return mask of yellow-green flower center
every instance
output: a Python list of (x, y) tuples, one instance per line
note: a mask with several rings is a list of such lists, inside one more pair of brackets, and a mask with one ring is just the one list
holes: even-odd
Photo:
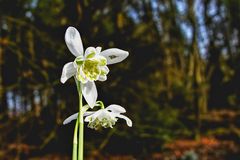
[(101, 56), (95, 56), (95, 54), (90, 54), (86, 57), (88, 58), (84, 60), (83, 57), (78, 57), (75, 59), (75, 63), (77, 67), (77, 73), (76, 78), (83, 83), (86, 83), (89, 79), (90, 81), (94, 81), (98, 80), (99, 76), (101, 75), (105, 75), (108, 73), (103, 70), (103, 67), (107, 65), (107, 61), (105, 57)]
[(93, 122), (92, 118), (88, 125), (89, 128), (97, 130), (101, 128), (101, 127), (108, 128), (112, 128), (115, 124), (117, 120), (116, 118), (110, 119), (112, 118), (106, 117), (100, 119), (98, 118), (96, 118)]
[(97, 80), (99, 75), (100, 75), (101, 71), (100, 69), (98, 60), (94, 59), (88, 59), (84, 61), (83, 67), (83, 71), (86, 77), (91, 80), (94, 81), (92, 80)]

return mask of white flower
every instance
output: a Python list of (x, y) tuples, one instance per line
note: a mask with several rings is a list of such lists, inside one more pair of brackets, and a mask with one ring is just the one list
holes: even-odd
[(81, 87), (83, 95), (90, 107), (92, 108), (95, 104), (97, 97), (97, 90), (94, 81), (106, 81), (109, 70), (107, 66), (108, 65), (120, 62), (128, 56), (128, 52), (120, 49), (114, 48), (108, 49), (101, 52), (101, 47), (93, 48), (95, 47), (89, 47), (84, 51), (82, 41), (79, 33), (76, 28), (72, 27), (68, 27), (65, 34), (65, 41), (70, 52), (76, 57), (74, 61), (65, 64), (63, 68), (61, 78), (61, 82), (64, 83), (73, 76), (75, 76), (77, 80), (81, 82)]
[[(124, 119), (129, 127), (132, 127), (132, 121), (127, 117), (121, 114), (126, 112), (126, 110), (122, 107), (119, 105), (113, 104), (103, 109), (101, 109), (97, 111), (88, 111), (84, 113), (84, 117), (85, 117), (84, 121), (87, 122), (88, 122), (88, 127), (96, 130), (102, 127), (106, 128), (110, 127), (111, 129), (116, 122), (117, 122), (118, 118), (120, 118)], [(64, 125), (70, 123), (72, 120), (77, 119), (78, 115), (78, 113), (76, 113), (65, 119), (63, 123)]]

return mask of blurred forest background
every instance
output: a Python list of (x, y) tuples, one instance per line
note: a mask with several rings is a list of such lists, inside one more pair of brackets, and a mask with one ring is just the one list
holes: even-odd
[(114, 129), (106, 129), (97, 132), (86, 128), (85, 133), (85, 157), (89, 159), (174, 159), (193, 160), (197, 159), (236, 160), (240, 159), (240, 60), (240, 0), (234, 0), (70, 0), (0, 0), (0, 143), (0, 159), (34, 159), (71, 159), (72, 139), (74, 123), (66, 126), (61, 125), (64, 119), (77, 111), (78, 99), (74, 80), (67, 81), (64, 85), (59, 82), (63, 65), (67, 62), (75, 60), (65, 45), (64, 36), (66, 28), (71, 25), (75, 27), (80, 31), (84, 46), (101, 46), (105, 49), (115, 47), (130, 51), (130, 55), (124, 62), (111, 66), (106, 83), (97, 82), (99, 97), (107, 105), (114, 103), (120, 104), (126, 108), (127, 114), (133, 121), (133, 127), (129, 129), (121, 119)]

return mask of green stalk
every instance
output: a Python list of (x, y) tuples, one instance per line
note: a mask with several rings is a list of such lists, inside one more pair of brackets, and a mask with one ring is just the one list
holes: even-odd
[(78, 120), (79, 126), (79, 130), (78, 134), (79, 132), (78, 139), (78, 160), (83, 160), (83, 155), (84, 141), (83, 143), (84, 137), (84, 129), (83, 114), (84, 114), (83, 112), (82, 97), (82, 93), (80, 83), (81, 82), (77, 81), (77, 85), (79, 97), (79, 112), (78, 116), (79, 122)]
[(73, 147), (72, 160), (77, 160), (77, 151), (78, 139), (77, 135), (78, 131), (78, 127), (79, 121), (78, 118), (75, 125), (74, 134), (73, 143)]

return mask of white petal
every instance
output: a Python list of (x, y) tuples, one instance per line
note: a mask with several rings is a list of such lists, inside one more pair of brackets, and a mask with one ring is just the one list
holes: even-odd
[(122, 106), (114, 104), (111, 104), (113, 105), (109, 105), (109, 106), (105, 108), (108, 110), (112, 111), (114, 113), (125, 113), (126, 111)]
[(65, 125), (78, 118), (78, 113), (76, 113), (70, 116), (66, 119), (64, 120), (63, 125)]
[(83, 116), (89, 116), (95, 113), (95, 111), (89, 111), (85, 112)]
[(92, 118), (92, 115), (88, 115), (90, 116), (86, 116), (84, 120), (86, 122), (90, 122)]
[[(63, 124), (65, 125), (69, 123), (73, 120), (77, 119), (78, 117), (78, 112), (70, 116), (66, 119), (64, 120)], [(96, 111), (88, 111), (86, 113), (86, 110), (88, 110), (89, 106), (88, 105), (84, 105), (82, 109), (83, 109), (84, 115), (82, 116), (88, 116), (94, 113)]]
[(105, 75), (100, 75), (98, 79), (100, 81), (106, 81), (107, 80), (107, 76), (106, 76), (109, 72), (109, 68), (106, 66), (101, 66), (100, 70), (101, 68), (101, 73), (103, 70), (104, 74)]
[(92, 47), (88, 47), (85, 51), (84, 56), (86, 59), (88, 55), (92, 53), (96, 53), (95, 54), (97, 53), (96, 48)]
[(94, 121), (102, 111), (101, 109), (97, 111), (94, 111), (91, 115), (91, 112), (89, 115), (85, 117), (84, 121), (87, 122)]
[(83, 83), (85, 83), (83, 84), (87, 83), (88, 80), (85, 74), (84, 74), (82, 66), (81, 66), (79, 70), (79, 74), (81, 75), (77, 75), (77, 79)]
[(68, 48), (73, 55), (77, 57), (83, 55), (83, 46), (82, 41), (80, 35), (80, 34), (77, 30), (76, 28), (72, 27), (68, 27), (65, 34), (65, 41)]
[(100, 81), (106, 81), (107, 80), (107, 76), (105, 75), (100, 75), (98, 79)]
[(101, 69), (103, 71), (107, 74), (109, 73), (109, 68), (106, 66), (102, 66)]
[(61, 83), (65, 83), (68, 79), (75, 75), (77, 70), (76, 69), (74, 66), (74, 63), (72, 62), (68, 62), (70, 63), (65, 64), (62, 71), (61, 80), (60, 79)]
[(114, 48), (110, 48), (112, 49), (108, 49), (101, 52), (100, 55), (104, 56), (107, 60), (107, 64), (109, 65), (110, 64), (118, 63), (124, 60), (129, 54), (128, 52), (120, 49)]
[(104, 118), (108, 119), (112, 119), (113, 117), (111, 114), (111, 113), (104, 109), (100, 109), (98, 115), (95, 116), (100, 120), (104, 119)]
[(127, 117), (123, 115), (119, 115), (121, 114), (115, 116), (123, 119), (124, 119), (129, 127), (132, 127), (132, 121)]
[(88, 82), (84, 84), (82, 83), (81, 82), (81, 87), (83, 95), (86, 101), (90, 107), (91, 108), (93, 108), (95, 106), (98, 94), (97, 93), (97, 89), (95, 83), (93, 82), (88, 81)]
[(98, 47), (96, 49), (98, 55), (101, 51), (102, 47)]

